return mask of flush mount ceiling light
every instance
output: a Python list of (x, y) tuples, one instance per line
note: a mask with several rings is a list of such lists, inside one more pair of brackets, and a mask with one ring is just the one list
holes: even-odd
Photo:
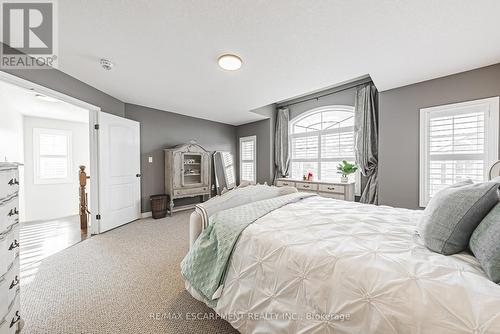
[(232, 54), (225, 54), (218, 57), (218, 64), (221, 68), (225, 70), (232, 71), (238, 70), (241, 68), (242, 64), (242, 60), (239, 56)]
[(48, 102), (59, 102), (59, 100), (55, 98), (41, 94), (36, 94), (35, 97), (45, 101)]

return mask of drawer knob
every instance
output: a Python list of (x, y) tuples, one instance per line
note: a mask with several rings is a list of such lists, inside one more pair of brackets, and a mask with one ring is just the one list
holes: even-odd
[(19, 185), (19, 180), (18, 182), (17, 178), (14, 178), (12, 179), (8, 182), (9, 187), (10, 186)]
[(12, 328), (16, 323), (20, 321), (21, 318), (19, 314), (19, 311), (16, 311), (15, 316), (12, 318), (9, 328)]
[(14, 215), (18, 215), (19, 213), (19, 212), (15, 206), (14, 208), (9, 211), (8, 215), (9, 217)]
[(309, 185), (304, 185), (303, 187), (305, 188), (309, 188)]
[(20, 283), (19, 277), (16, 275), (13, 281), (12, 281), (10, 286), (9, 289), (10, 290), (16, 286)]
[(336, 188), (332, 187), (329, 187), (326, 189), (330, 190), (334, 190)]
[(9, 251), (14, 249), (20, 246), (18, 241), (17, 240), (16, 238), (11, 244), (9, 247)]

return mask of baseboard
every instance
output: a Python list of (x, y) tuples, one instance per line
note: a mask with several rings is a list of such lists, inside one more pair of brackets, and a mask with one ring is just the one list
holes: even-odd
[(150, 210), (149, 212), (145, 212), (141, 213), (141, 218), (144, 218), (142, 219), (152, 217), (152, 213)]

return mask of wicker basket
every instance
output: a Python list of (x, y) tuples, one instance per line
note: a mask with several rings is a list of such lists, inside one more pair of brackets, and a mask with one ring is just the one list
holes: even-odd
[(152, 217), (155, 219), (163, 218), (166, 217), (168, 210), (168, 195), (162, 194), (158, 195), (154, 195), (150, 196), (151, 207), (152, 211)]

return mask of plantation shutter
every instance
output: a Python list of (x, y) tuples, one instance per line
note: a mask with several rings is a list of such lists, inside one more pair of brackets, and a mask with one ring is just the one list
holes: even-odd
[(256, 183), (256, 139), (255, 135), (250, 137), (244, 137), (240, 138), (240, 181), (248, 181), (252, 183)]
[(235, 176), (233, 170), (234, 170), (233, 165), (234, 165), (233, 158), (232, 154), (228, 152), (222, 152), (222, 156), (224, 168), (224, 172), (226, 177), (228, 189), (234, 187), (235, 183)]
[[(494, 124), (490, 119), (492, 115), (490, 105), (484, 104), (474, 104), (460, 108), (452, 108), (434, 109), (424, 115), (423, 124), (426, 128), (421, 130), (424, 153), (422, 160), (424, 171), (423, 179), (425, 192), (421, 196), (421, 206), (425, 206), (430, 199), (439, 191), (448, 186), (467, 179), (471, 179), (475, 182), (482, 182), (487, 180), (487, 175), (491, 162), (495, 160), (498, 155), (497, 151), (498, 133), (498, 124)], [(489, 138), (497, 138), (492, 140)], [(496, 113), (498, 114), (498, 107)]]
[(70, 156), (71, 132), (52, 129), (34, 128), (33, 132), (34, 146), (34, 162), (35, 166), (34, 173), (35, 184), (59, 182), (69, 182), (71, 161)]

